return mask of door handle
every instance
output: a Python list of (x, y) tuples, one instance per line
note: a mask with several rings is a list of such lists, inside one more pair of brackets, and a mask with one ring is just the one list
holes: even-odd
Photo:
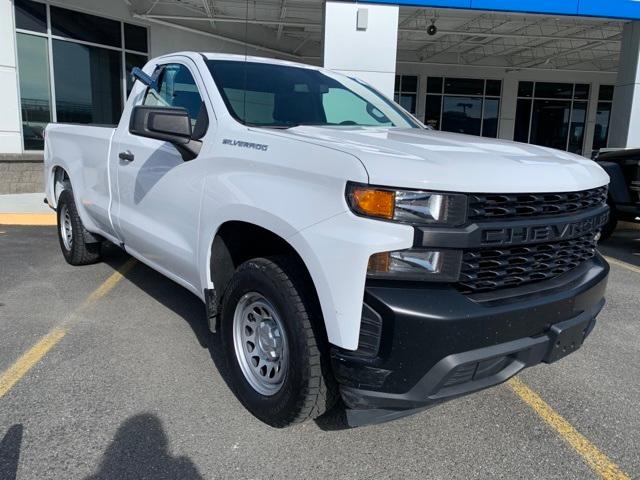
[(134, 161), (135, 155), (129, 150), (122, 152), (119, 153), (119, 158), (124, 161), (130, 162)]

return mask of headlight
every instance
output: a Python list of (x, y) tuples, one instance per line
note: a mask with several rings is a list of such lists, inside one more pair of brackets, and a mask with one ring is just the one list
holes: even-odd
[(430, 250), (412, 249), (398, 251), (379, 253), (371, 256), (368, 267), (368, 274), (370, 278), (403, 280), (449, 282), (458, 281), (460, 272), (462, 252), (451, 250)]
[(346, 195), (351, 209), (358, 215), (383, 219), (414, 225), (433, 225), (456, 226), (466, 223), (467, 198), (465, 195), (414, 190), (405, 190), (382, 187), (374, 187), (362, 184), (348, 183)]

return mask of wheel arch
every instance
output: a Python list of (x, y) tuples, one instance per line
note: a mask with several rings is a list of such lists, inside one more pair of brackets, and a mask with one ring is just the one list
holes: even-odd
[[(208, 307), (213, 307), (214, 314), (218, 313), (225, 290), (237, 268), (243, 263), (254, 258), (282, 255), (291, 255), (299, 265), (307, 285), (310, 298), (319, 313), (321, 313), (320, 302), (317, 289), (309, 268), (302, 256), (290, 241), (283, 235), (263, 226), (251, 222), (240, 220), (229, 220), (220, 225), (209, 245), (207, 269), (207, 286), (213, 286), (213, 297), (208, 300), (214, 303)], [(326, 337), (326, 328), (323, 321), (322, 328)]]

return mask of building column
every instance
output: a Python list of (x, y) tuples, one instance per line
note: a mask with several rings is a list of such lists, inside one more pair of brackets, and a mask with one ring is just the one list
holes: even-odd
[(498, 138), (508, 140), (513, 140), (514, 138), (516, 112), (519, 81), (507, 72), (504, 77), (503, 81), (501, 102), (500, 111), (500, 116)]
[(628, 22), (624, 27), (620, 61), (614, 96), (609, 139), (609, 147), (618, 148), (640, 147), (640, 21)]
[(324, 67), (358, 78), (372, 85), (391, 98), (393, 98), (395, 80), (399, 7), (392, 5), (380, 5), (362, 4), (347, 2), (327, 1), (325, 9), (324, 40)]
[(17, 72), (13, 2), (9, 0), (0, 0), (0, 92), (2, 92), (2, 100), (0, 104), (0, 161), (4, 154), (17, 154), (22, 153), (22, 146), (19, 105), (19, 93)]

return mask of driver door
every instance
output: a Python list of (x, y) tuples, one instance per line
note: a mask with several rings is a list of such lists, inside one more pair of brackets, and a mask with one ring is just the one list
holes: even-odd
[[(117, 204), (114, 209), (119, 234), (128, 251), (163, 273), (195, 291), (199, 290), (199, 276), (196, 263), (200, 198), (205, 177), (201, 156), (186, 162), (173, 144), (163, 141), (130, 134), (128, 125), (120, 125), (114, 145), (117, 181)], [(158, 92), (148, 87), (135, 105), (170, 107), (181, 107), (187, 110), (192, 123), (193, 139), (204, 139), (208, 131), (208, 114), (200, 92), (204, 91), (204, 85), (194, 65), (186, 61), (171, 63), (158, 66)]]

